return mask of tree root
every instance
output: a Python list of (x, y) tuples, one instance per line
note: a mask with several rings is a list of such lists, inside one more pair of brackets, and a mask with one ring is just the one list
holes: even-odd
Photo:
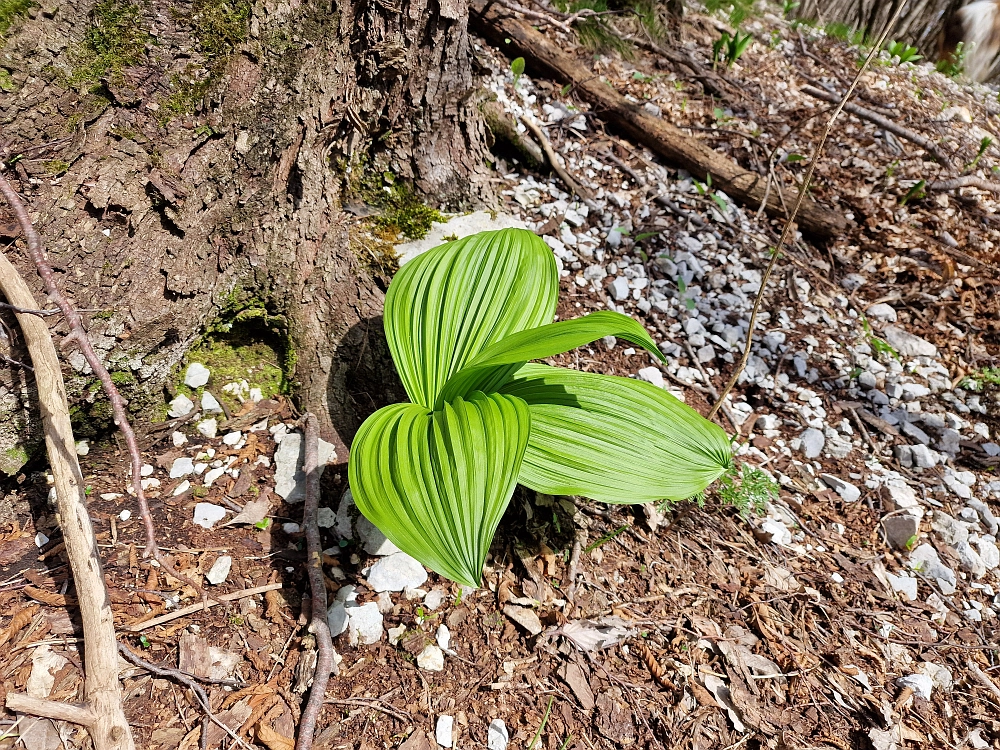
[(327, 593), (322, 571), (322, 548), (317, 518), (319, 496), (318, 425), (314, 415), (306, 414), (304, 418), (305, 427), (304, 432), (305, 444), (304, 471), (306, 479), (306, 493), (303, 512), (303, 524), (307, 545), (307, 571), (309, 576), (311, 595), (311, 620), (308, 631), (316, 637), (317, 657), (309, 699), (300, 719), (295, 750), (311, 750), (316, 723), (323, 705), (330, 673), (338, 674), (327, 616)]

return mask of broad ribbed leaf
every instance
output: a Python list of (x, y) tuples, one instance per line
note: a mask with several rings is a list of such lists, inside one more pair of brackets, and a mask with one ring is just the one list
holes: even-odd
[(570, 320), (553, 323), (513, 334), (487, 348), (450, 379), (439, 397), (438, 407), (444, 401), (478, 390), (488, 392), (497, 390), (512, 377), (525, 362), (561, 354), (609, 335), (618, 337), (645, 348), (663, 361), (663, 356), (643, 326), (632, 318), (613, 311), (601, 311)]
[(558, 276), (553, 253), (543, 241), (528, 230), (506, 229), (475, 235), (431, 249), (403, 266), (391, 282), (385, 305), (385, 329), (393, 359), (411, 401), (433, 409), (447, 380), (492, 344), (514, 333), (551, 322), (554, 315), (558, 290)]
[(518, 481), (534, 490), (556, 495), (580, 495), (608, 503), (637, 503), (663, 499), (678, 501), (698, 494), (725, 472), (733, 460), (729, 441), (724, 431), (663, 390), (643, 381), (586, 373), (528, 363), (500, 391), (524, 400), (531, 411), (531, 433)]
[(398, 404), (382, 408), (364, 422), (354, 440), (350, 454), (349, 479), (352, 492), (360, 511), (401, 549), (428, 567), (459, 583), (478, 587), (490, 543), (515, 487), (530, 429), (530, 417), (527, 405), (517, 397), (476, 392), (432, 412), (416, 404)]

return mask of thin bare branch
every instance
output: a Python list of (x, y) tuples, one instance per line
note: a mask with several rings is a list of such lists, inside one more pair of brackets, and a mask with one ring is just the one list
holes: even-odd
[(596, 210), (596, 205), (592, 199), (590, 191), (582, 187), (567, 171), (556, 154), (548, 138), (541, 127), (525, 116), (520, 119), (524, 124), (535, 136), (539, 141), (544, 152), (553, 169), (570, 191), (577, 194), (590, 209)]
[(230, 728), (217, 717), (212, 710), (208, 695), (196, 681), (186, 674), (180, 671), (156, 665), (141, 658), (129, 649), (125, 644), (119, 643), (119, 651), (126, 660), (156, 675), (173, 679), (190, 689), (209, 720), (218, 726), (239, 745), (249, 750), (256, 750), (242, 739)]

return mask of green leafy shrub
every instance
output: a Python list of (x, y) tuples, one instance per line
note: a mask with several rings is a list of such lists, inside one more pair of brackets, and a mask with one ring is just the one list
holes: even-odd
[(525, 230), (510, 229), (479, 234), (433, 248), (401, 268), (390, 285), (385, 304), (385, 329), (392, 357), (411, 401), (377, 410), (360, 428), (350, 451), (349, 481), (359, 509), (396, 545), (432, 569), (460, 583), (478, 586), (489, 545), (517, 484), (551, 495), (580, 495), (608, 503), (640, 503), (664, 498), (677, 501), (699, 494), (733, 464), (730, 445), (724, 431), (663, 390), (645, 382), (530, 363), (614, 334), (663, 358), (645, 329), (631, 318), (608, 310), (552, 324), (558, 296), (558, 275), (552, 252), (537, 236)]

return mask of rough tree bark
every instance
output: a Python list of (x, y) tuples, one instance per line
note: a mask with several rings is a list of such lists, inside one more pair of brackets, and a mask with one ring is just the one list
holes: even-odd
[[(839, 22), (861, 31), (868, 37), (875, 37), (894, 14), (901, 0), (803, 0), (795, 12), (798, 17), (823, 24)], [(968, 0), (909, 0), (907, 7), (893, 29), (891, 38), (919, 47), (923, 55), (933, 59), (944, 20), (953, 10), (966, 4)]]
[[(364, 414), (398, 393), (388, 362), (380, 320), (385, 279), (367, 262), (355, 219), (341, 208), (367, 175), (389, 173), (445, 207), (460, 208), (488, 197), (483, 128), (478, 114), (465, 0), (346, 0), (342, 2), (257, 0), (130, 3), (126, 0), (44, 0), (7, 33), (0, 84), (1, 156), (14, 163), (21, 189), (64, 288), (78, 307), (112, 311), (90, 316), (92, 338), (137, 401), (160, 392), (171, 370), (214, 317), (258, 305), (295, 351), (295, 384), (303, 406), (318, 415), (322, 434), (343, 449)], [(23, 412), (31, 377), (0, 362), (0, 417)], [(71, 356), (70, 393), (85, 404), (92, 382), (86, 364)], [(121, 20), (141, 31), (139, 48), (105, 50), (108, 32), (123, 33)], [(12, 256), (25, 278), (37, 282), (27, 260)]]

